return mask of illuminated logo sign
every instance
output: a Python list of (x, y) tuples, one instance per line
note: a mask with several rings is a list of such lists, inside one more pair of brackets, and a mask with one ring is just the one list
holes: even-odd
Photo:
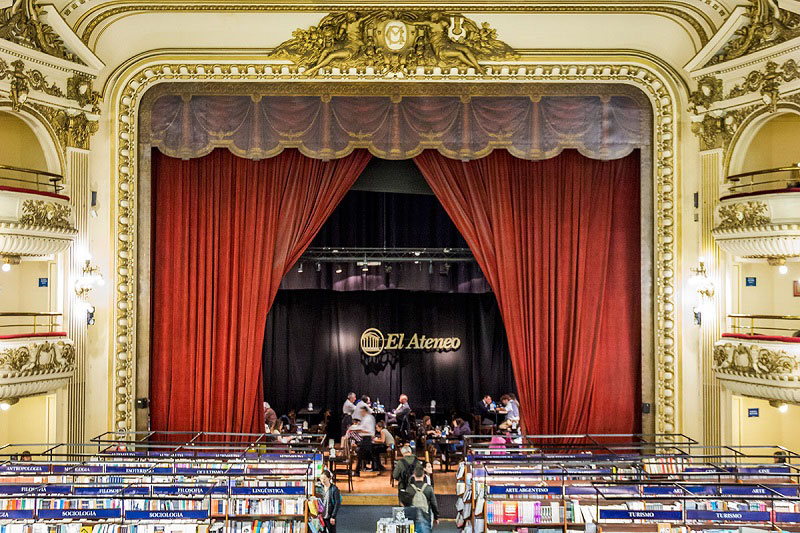
[(406, 341), (406, 335), (402, 333), (390, 333), (385, 335), (376, 328), (368, 328), (361, 334), (360, 345), (361, 349), (364, 354), (371, 357), (377, 356), (385, 350), (407, 350), (430, 351), (447, 351), (458, 350), (461, 345), (461, 339), (457, 337), (429, 337), (415, 333)]

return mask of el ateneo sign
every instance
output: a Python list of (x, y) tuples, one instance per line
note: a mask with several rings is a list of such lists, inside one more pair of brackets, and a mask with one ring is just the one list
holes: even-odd
[(450, 351), (459, 349), (461, 345), (461, 339), (457, 337), (429, 337), (415, 333), (409, 337), (403, 333), (391, 333), (385, 334), (376, 328), (368, 328), (362, 334), (360, 340), (360, 346), (363, 353), (368, 356), (373, 357), (377, 356), (385, 351), (413, 350), (422, 351)]

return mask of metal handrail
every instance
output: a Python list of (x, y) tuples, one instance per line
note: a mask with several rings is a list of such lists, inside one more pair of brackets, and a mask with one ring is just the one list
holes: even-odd
[[(0, 312), (0, 318), (7, 317), (33, 317), (32, 323), (14, 324), (10, 324), (0, 323), (0, 328), (21, 327), (28, 327), (32, 326), (32, 333), (37, 333), (37, 327), (42, 327), (47, 328), (48, 332), (54, 332), (55, 328), (62, 325), (56, 318), (63, 317), (63, 313), (57, 312)], [(48, 317), (48, 324), (38, 324), (36, 319), (39, 317)]]
[[(800, 187), (800, 163), (795, 165), (771, 168), (741, 173), (729, 176), (724, 180), (728, 185), (728, 193), (733, 194), (742, 193), (778, 191), (794, 187)], [(756, 177), (772, 174), (781, 173), (790, 171), (791, 175), (787, 178), (783, 179), (777, 178), (778, 179), (757, 180)], [(749, 178), (743, 183), (744, 178)]]
[[(16, 172), (28, 175), (33, 175), (34, 179), (24, 179), (0, 175), (0, 181), (8, 181), (30, 185), (32, 184), (36, 186), (36, 191), (40, 191), (41, 185), (52, 187), (54, 192), (58, 193), (65, 188), (60, 183), (63, 179), (62, 175), (55, 173), (33, 169), (0, 164), (0, 171), (4, 171)], [(47, 183), (41, 183), (38, 176), (43, 176), (47, 178)]]
[[(771, 320), (800, 321), (800, 316), (792, 315), (749, 314), (734, 313), (727, 316), (733, 320), (731, 328), (738, 333), (742, 330), (749, 330), (749, 335), (755, 335), (757, 330), (766, 330), (778, 332), (790, 332), (794, 333), (800, 330), (800, 327), (782, 327), (774, 325), (768, 326), (756, 325), (756, 320)], [(749, 320), (749, 325), (743, 325), (739, 323), (740, 319)]]

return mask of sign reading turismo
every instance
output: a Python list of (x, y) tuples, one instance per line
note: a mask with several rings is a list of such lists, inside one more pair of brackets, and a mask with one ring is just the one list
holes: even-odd
[(385, 350), (408, 350), (431, 351), (447, 351), (460, 349), (461, 339), (457, 337), (429, 337), (415, 333), (408, 339), (404, 333), (390, 333), (385, 335), (376, 328), (369, 328), (362, 333), (360, 341), (361, 350), (365, 355), (373, 357), (379, 355)]

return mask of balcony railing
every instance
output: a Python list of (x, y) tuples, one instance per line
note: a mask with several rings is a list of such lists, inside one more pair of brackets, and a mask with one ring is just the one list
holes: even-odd
[(63, 332), (63, 314), (58, 312), (0, 312), (0, 338), (23, 337), (26, 335), (40, 335), (50, 333), (54, 334)]
[(723, 199), (739, 195), (746, 195), (751, 193), (784, 191), (794, 189), (800, 189), (800, 163), (794, 165), (753, 171), (733, 175), (726, 177), (727, 191)]
[(45, 171), (24, 168), (6, 165), (0, 165), (0, 186), (5, 186), (41, 192), (48, 192), (59, 194), (65, 188), (62, 184), (63, 178), (61, 175)]
[(729, 314), (728, 316), (731, 320), (731, 328), (735, 334), (789, 337), (795, 338), (800, 337), (800, 316), (788, 315), (754, 314)]

